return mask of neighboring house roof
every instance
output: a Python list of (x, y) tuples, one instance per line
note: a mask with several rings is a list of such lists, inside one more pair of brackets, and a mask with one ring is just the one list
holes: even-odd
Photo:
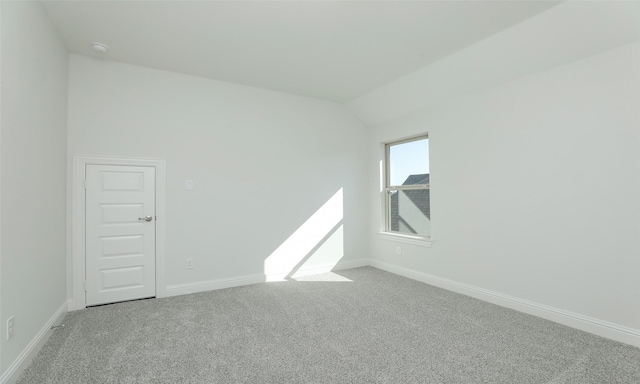
[[(428, 189), (403, 190), (402, 193), (395, 193), (390, 196), (390, 220), (389, 224), (392, 231), (400, 231), (403, 227), (403, 231), (415, 234), (425, 234), (429, 225), (430, 215), (430, 195)], [(402, 185), (404, 186), (429, 184), (429, 174), (415, 174), (408, 177)], [(406, 200), (400, 205), (401, 197)], [(410, 200), (412, 204), (407, 204), (406, 199)]]
[(429, 174), (419, 174), (415, 175), (410, 175), (405, 181), (402, 185), (412, 185), (425, 184), (429, 184)]

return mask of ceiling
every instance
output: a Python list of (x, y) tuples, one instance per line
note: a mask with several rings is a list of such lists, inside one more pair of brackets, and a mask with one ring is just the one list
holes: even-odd
[[(234, 1), (42, 1), (43, 6), (70, 52), (110, 60), (339, 102), (348, 101), (486, 38), (558, 4), (554, 1)], [(90, 42), (106, 43), (110, 48), (106, 54), (98, 54), (91, 51)]]

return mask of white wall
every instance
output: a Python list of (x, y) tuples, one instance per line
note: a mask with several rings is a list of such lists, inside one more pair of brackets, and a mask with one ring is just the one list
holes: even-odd
[[(395, 255), (395, 242), (372, 237), (371, 253), (375, 259), (399, 267), (540, 304), (628, 328), (640, 335), (640, 201), (640, 44), (634, 43), (479, 93), (444, 103), (436, 110), (412, 114), (408, 117), (372, 127), (370, 142), (370, 190), (375, 191), (378, 184), (378, 149), (381, 142), (428, 131), (431, 145), (432, 249), (403, 244), (403, 255)], [(379, 194), (371, 192), (370, 210), (379, 211)], [(378, 231), (379, 219), (374, 215), (370, 224), (370, 232)]]
[[(1, 6), (2, 50), (1, 76), (2, 80), (1, 97), (2, 102), (0, 176), (2, 180), (1, 199), (2, 214), (1, 219), (2, 234), (0, 250), (1, 258), (1, 290), (0, 321), (2, 325), (0, 372), (4, 373), (66, 301), (65, 283), (66, 279), (65, 265), (66, 127), (67, 99), (67, 53), (50, 24), (39, 2), (3, 2)], [(15, 316), (15, 336), (8, 342), (5, 338), (5, 323), (10, 316)]]
[[(155, 158), (165, 159), (167, 166), (167, 217), (159, 220), (166, 220), (166, 283), (170, 286), (264, 273), (265, 260), (342, 188), (344, 195), (344, 227), (337, 230), (321, 256), (307, 263), (305, 267), (366, 257), (366, 202), (362, 199), (365, 180), (365, 128), (341, 105), (243, 86), (168, 72), (70, 55), (68, 155), (88, 155)], [(329, 229), (320, 224), (294, 235), (295, 244), (284, 246), (292, 260), (302, 258)], [(194, 179), (195, 191), (185, 191), (186, 179)], [(185, 270), (185, 258), (194, 258), (194, 270)]]

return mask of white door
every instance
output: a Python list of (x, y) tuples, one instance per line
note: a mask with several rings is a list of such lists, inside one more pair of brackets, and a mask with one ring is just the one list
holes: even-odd
[(155, 297), (155, 167), (93, 165), (86, 165), (86, 272), (86, 306), (151, 297)]

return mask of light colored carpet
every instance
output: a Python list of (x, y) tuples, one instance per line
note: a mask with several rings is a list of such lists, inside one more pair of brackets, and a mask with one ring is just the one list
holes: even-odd
[(601, 338), (551, 322), (371, 268), (365, 267), (285, 282), (260, 284), (177, 297), (121, 303), (68, 313), (64, 321), (65, 327), (56, 330), (18, 383), (83, 383), (395, 383), (524, 383), (572, 384), (601, 383), (640, 383), (640, 349)]

